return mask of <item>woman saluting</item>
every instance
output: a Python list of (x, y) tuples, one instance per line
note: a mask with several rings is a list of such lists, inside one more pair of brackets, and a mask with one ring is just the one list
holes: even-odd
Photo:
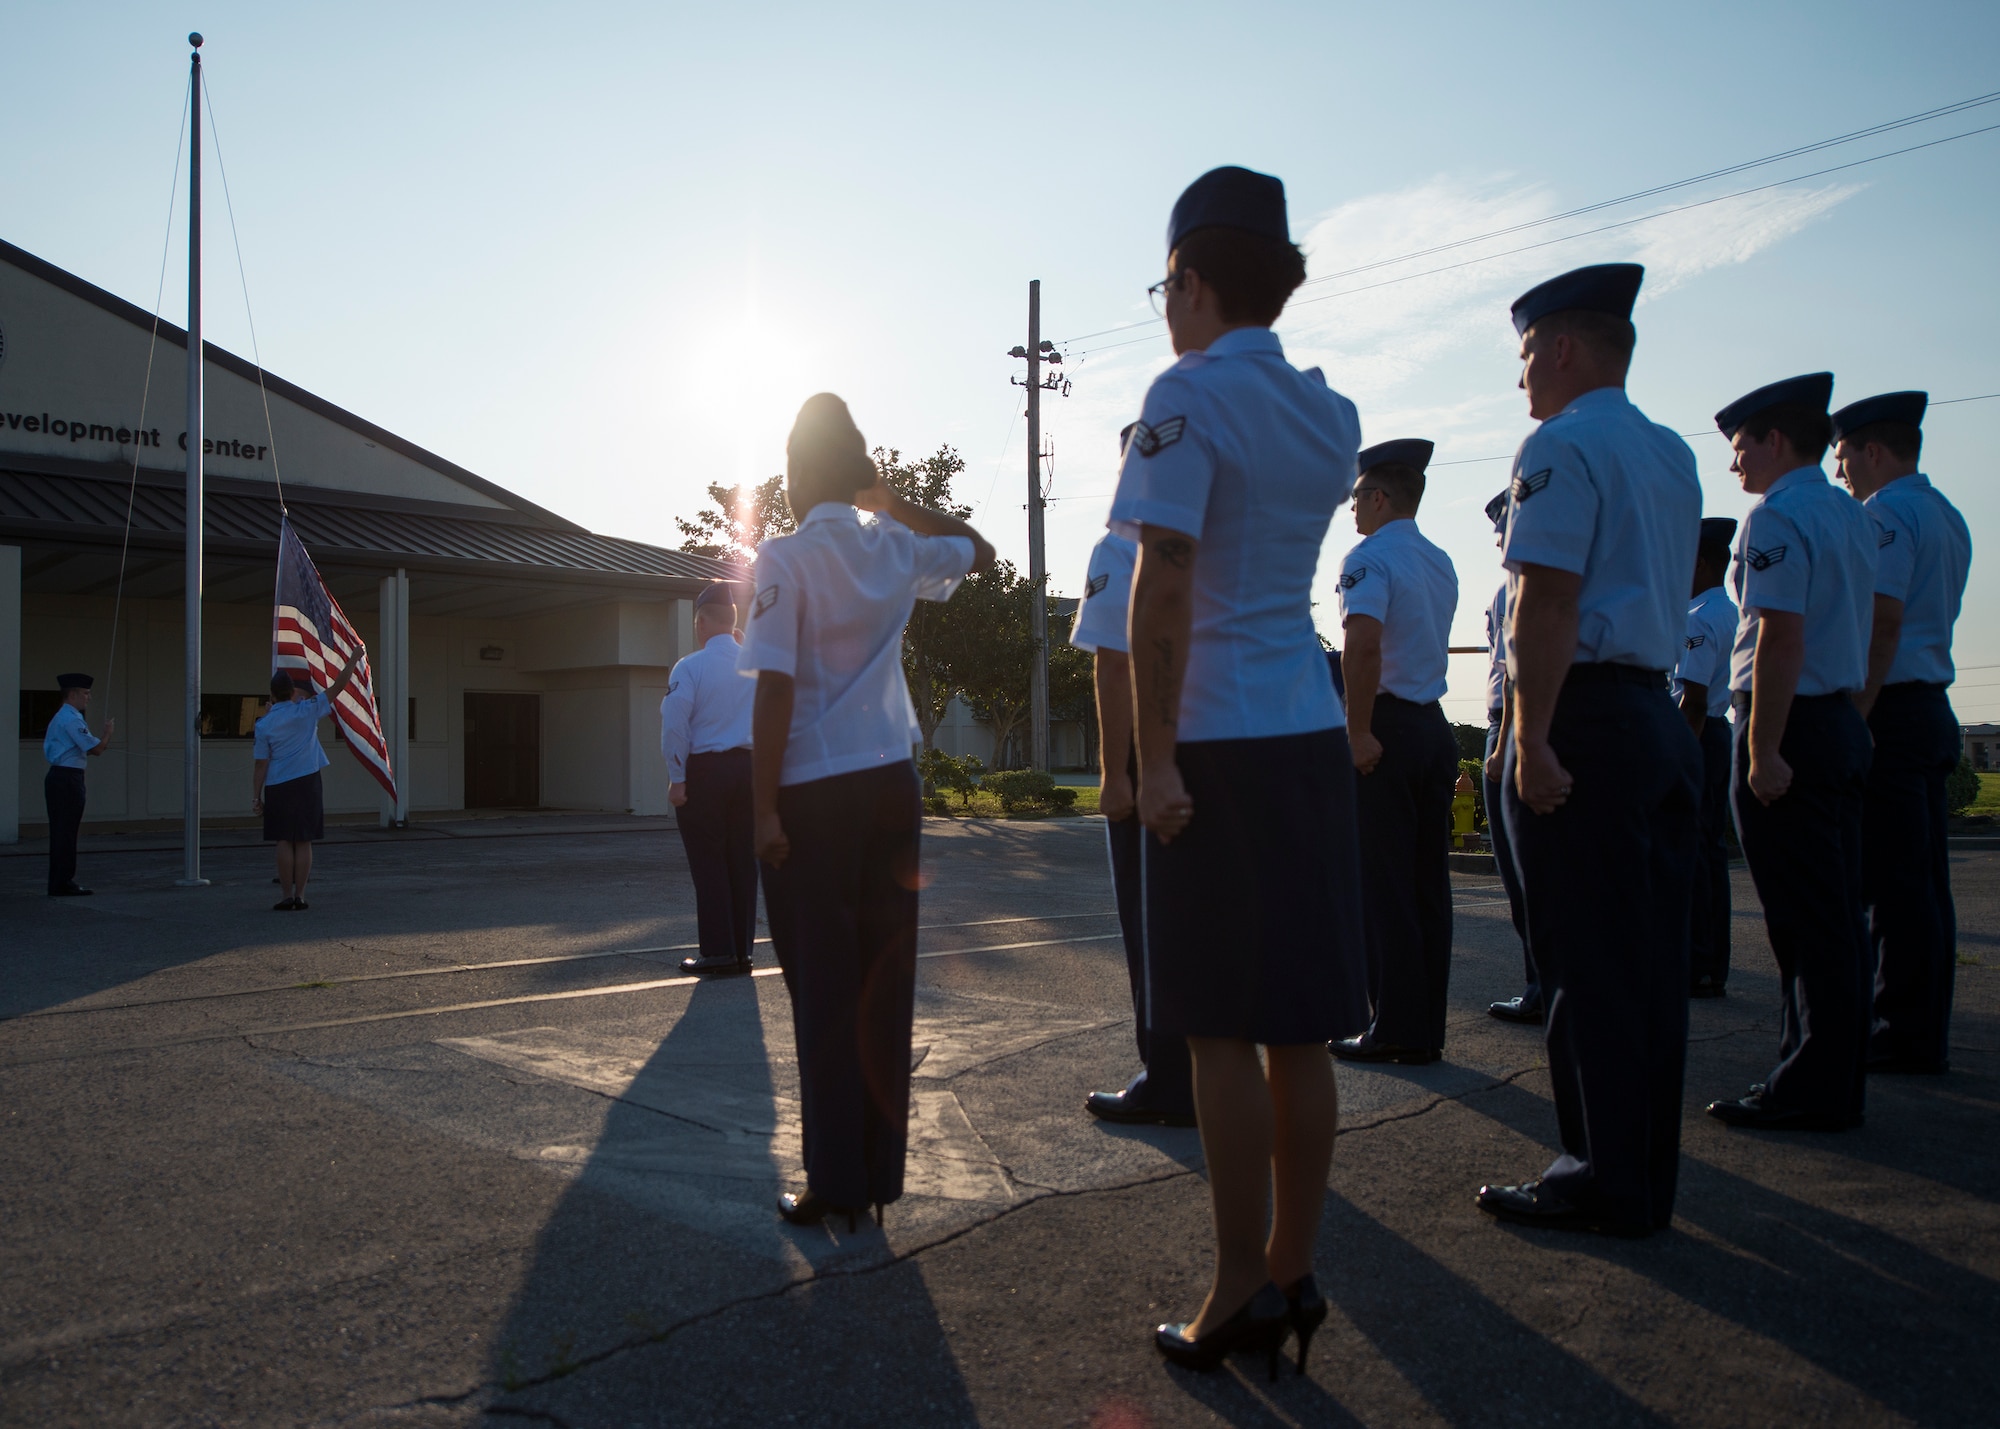
[(991, 565), (994, 549), (963, 521), (913, 505), (887, 488), (842, 400), (824, 392), (805, 402), (788, 441), (787, 496), (799, 529), (760, 545), (754, 567), (755, 592), (737, 668), (758, 680), (753, 710), (753, 790), (755, 834), (773, 943), (792, 999), (800, 1078), (807, 1189), (781, 1196), (778, 1210), (790, 1222), (813, 1225), (838, 1212), (848, 1219), (901, 1196), (906, 1146), (915, 969), (921, 785), (911, 755), (918, 728), (901, 664), (901, 640), (916, 599), (946, 600), (968, 572)]
[(1271, 327), (1306, 270), (1288, 234), (1283, 187), (1277, 179), (1235, 167), (1204, 174), (1176, 202), (1169, 230), (1168, 275), (1158, 289), (1178, 362), (1153, 382), (1123, 463), (1111, 518), (1141, 536), (1129, 622), (1143, 848), (1148, 1023), (1161, 1035), (1185, 1034), (1193, 1057), (1196, 1110), (1208, 1169), (1218, 1248), (1211, 1291), (1193, 1322), (1158, 1327), (1158, 1349), (1181, 1364), (1211, 1370), (1234, 1348), (1276, 1354), (1295, 1331), (1302, 1371), (1308, 1340), (1328, 1313), (1311, 1274), (1338, 1113), (1328, 1041), (1352, 1035), (1368, 1023), (1352, 775), (1342, 712), (1311, 621), (1311, 587), (1329, 521), (1355, 485), (1359, 426), (1353, 403), (1287, 362)]

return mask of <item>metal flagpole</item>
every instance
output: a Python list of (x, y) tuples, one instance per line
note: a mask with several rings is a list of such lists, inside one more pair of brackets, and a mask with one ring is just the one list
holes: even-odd
[(205, 887), (208, 881), (201, 876), (200, 709), (202, 670), (203, 496), (203, 381), (201, 277), (201, 152), (200, 129), (202, 72), (199, 51), (203, 41), (200, 33), (191, 33), (191, 162), (187, 344), (186, 497), (184, 651), (184, 872), (177, 887)]

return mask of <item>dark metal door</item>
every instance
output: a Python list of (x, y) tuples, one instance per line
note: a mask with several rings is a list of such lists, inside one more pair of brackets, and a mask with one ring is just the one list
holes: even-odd
[(465, 693), (465, 808), (539, 808), (539, 695), (532, 693), (469, 693)]

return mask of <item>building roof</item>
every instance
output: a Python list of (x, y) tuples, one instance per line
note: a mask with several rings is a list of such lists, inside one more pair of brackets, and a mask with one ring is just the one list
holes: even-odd
[[(718, 580), (742, 580), (746, 572), (726, 562), (590, 532), (570, 524), (552, 525), (535, 513), (311, 489), (288, 502), (288, 516), (317, 564), (427, 570), (447, 574), (648, 587), (680, 594)], [(121, 549), (125, 544), (128, 501), (131, 515), (130, 547), (135, 550), (181, 550), (186, 535), (184, 478), (162, 472), (109, 469), (97, 464), (14, 457), (0, 467), (0, 539), (71, 548)], [(204, 549), (216, 556), (275, 560), (281, 508), (274, 490), (263, 483), (212, 477), (204, 483)]]

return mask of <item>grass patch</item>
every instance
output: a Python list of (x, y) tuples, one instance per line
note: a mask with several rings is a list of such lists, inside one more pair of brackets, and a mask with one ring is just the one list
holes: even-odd
[(1979, 783), (1979, 794), (1973, 803), (1964, 813), (1968, 816), (1987, 816), (2000, 817), (2000, 773), (1990, 772), (1979, 772), (1977, 776)]
[(1098, 812), (1099, 788), (1094, 784), (1087, 787), (1076, 787), (1076, 800), (1065, 809), (1057, 809), (1040, 806), (1021, 807), (1011, 814), (1003, 812), (1000, 799), (996, 795), (982, 790), (974, 793), (968, 803), (962, 801), (956, 793), (948, 795), (948, 807), (943, 817), (1031, 820), (1094, 814)]

